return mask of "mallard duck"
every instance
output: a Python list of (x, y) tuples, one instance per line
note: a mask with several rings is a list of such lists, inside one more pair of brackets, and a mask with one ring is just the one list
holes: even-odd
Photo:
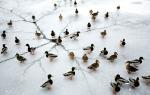
[(55, 37), (55, 33), (52, 29), (51, 34), (52, 35), (50, 36)]
[(64, 19), (63, 18), (62, 14), (60, 14), (59, 17), (60, 20)]
[(28, 44), (25, 45), (28, 47), (28, 52), (31, 52), (29, 53), (34, 54), (34, 53), (36, 49), (36, 47), (30, 47), (30, 45)]
[(41, 33), (36, 31), (35, 34), (38, 38), (39, 37), (42, 35)]
[(120, 11), (120, 5), (119, 5), (116, 7), (118, 11), (119, 9)]
[(15, 36), (15, 41), (16, 45), (20, 44), (20, 40), (16, 37)]
[(94, 14), (93, 13), (93, 10), (89, 10), (90, 15)]
[(87, 63), (86, 62), (88, 61), (88, 57), (85, 53), (82, 58), (83, 62)]
[(91, 44), (91, 45), (85, 48), (82, 49), (84, 50), (88, 50), (90, 54), (94, 49), (94, 44)]
[(108, 18), (109, 17), (109, 13), (108, 12), (105, 14), (105, 18)]
[(113, 92), (119, 92), (121, 89), (121, 85), (118, 83), (112, 83), (111, 81), (110, 85), (112, 86), (113, 90)]
[(125, 62), (128, 63), (130, 63), (135, 65), (136, 66), (140, 65), (141, 64), (143, 59), (145, 59), (143, 57), (139, 57), (139, 59), (135, 59), (130, 61)]
[(100, 33), (103, 38), (107, 35), (107, 33), (105, 29), (104, 31)]
[(69, 35), (69, 32), (67, 28), (64, 33), (66, 37), (67, 36)]
[(54, 59), (59, 56), (56, 55), (51, 53), (48, 53), (48, 51), (45, 51), (46, 57), (50, 59), (50, 61), (54, 61), (52, 60)]
[(135, 87), (139, 87), (140, 86), (139, 77), (138, 77), (135, 79), (129, 78), (129, 82), (131, 86), (135, 88)]
[(33, 14), (32, 16), (32, 20), (35, 21), (36, 18)]
[(70, 59), (72, 59), (72, 61), (75, 57), (75, 56), (74, 52), (70, 52), (69, 55)]
[(7, 24), (8, 26), (12, 26), (12, 20), (10, 20)]
[(3, 54), (7, 53), (7, 48), (5, 44), (3, 44), (3, 47), (1, 51), (1, 54)]
[(75, 40), (75, 38), (76, 40), (78, 36), (79, 37), (80, 32), (79, 31), (75, 33), (70, 36), (70, 38)]
[(121, 42), (120, 40), (120, 44), (121, 46), (125, 46), (126, 44), (125, 40), (124, 38)]
[(104, 46), (104, 48), (101, 52), (100, 50), (100, 55), (105, 56), (109, 53), (108, 52), (106, 48)]
[(96, 60), (95, 63), (91, 64), (88, 68), (88, 69), (95, 70), (99, 67), (99, 62), (100, 64), (99, 60)]
[(150, 83), (150, 75), (146, 75), (148, 76), (142, 76), (143, 80), (147, 83)]
[(1, 36), (4, 40), (6, 37), (6, 32), (5, 29), (1, 35)]
[(98, 13), (98, 11), (94, 13), (92, 13), (93, 18), (94, 17), (98, 16), (99, 11)]
[(17, 53), (16, 52), (16, 57), (18, 61), (20, 61), (21, 64), (23, 62), (26, 61), (26, 58), (25, 58)]
[(77, 68), (73, 67), (72, 66), (71, 71), (68, 72), (63, 74), (64, 76), (69, 78), (70, 79), (74, 78), (72, 77), (75, 76), (75, 69)]
[(50, 89), (53, 83), (53, 80), (51, 79), (52, 75), (50, 73), (48, 76), (48, 80), (43, 84), (41, 86), (42, 88), (46, 88)]
[(117, 84), (118, 83), (121, 85), (127, 83), (129, 83), (129, 81), (123, 78), (118, 74), (115, 76), (115, 80)]
[(116, 58), (117, 60), (117, 54), (118, 56), (117, 52), (113, 52), (115, 53), (108, 58), (107, 59), (107, 60), (114, 61)]
[(55, 44), (60, 45), (62, 42), (62, 38), (59, 36), (57, 40), (57, 43)]
[(77, 4), (76, 0), (74, 2), (75, 7)]
[(75, 10), (76, 16), (78, 13), (78, 9)]
[(91, 28), (91, 24), (90, 21), (87, 25), (88, 28)]
[(127, 63), (126, 68), (126, 69), (128, 73), (129, 74), (133, 72), (134, 72), (138, 71), (137, 66), (134, 65), (130, 63)]

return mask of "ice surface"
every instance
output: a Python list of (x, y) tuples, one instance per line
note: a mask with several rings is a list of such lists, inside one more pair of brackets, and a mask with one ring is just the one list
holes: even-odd
[[(114, 76), (118, 73), (125, 78), (134, 77), (140, 76), (141, 86), (133, 90), (130, 86), (124, 86), (118, 94), (119, 95), (150, 95), (150, 87), (146, 85), (142, 82), (141, 76), (150, 74), (149, 64), (150, 58), (149, 59), (150, 53), (149, 46), (150, 36), (150, 0), (77, 0), (78, 5), (76, 6), (73, 5), (74, 0), (0, 0), (0, 32), (6, 29), (7, 39), (0, 39), (0, 48), (2, 48), (2, 44), (6, 44), (8, 48), (8, 53), (5, 55), (0, 54), (0, 95), (105, 95), (112, 95), (112, 89), (109, 84), (114, 80)], [(50, 42), (46, 39), (37, 39), (34, 33), (38, 28), (32, 23), (27, 21), (32, 21), (31, 16), (35, 15), (37, 20), (37, 24), (48, 39), (51, 38), (50, 33), (51, 29), (55, 31), (57, 36), (62, 35), (66, 28), (72, 33), (79, 31), (81, 31), (81, 35), (79, 36), (78, 40), (73, 41), (68, 38), (64, 38), (62, 43), (65, 48), (59, 46), (52, 48), (55, 44)], [(144, 56), (144, 62), (139, 67), (139, 71), (134, 74), (129, 75), (126, 71), (125, 66), (125, 61), (134, 59), (139, 57)], [(108, 49), (110, 55), (115, 51), (117, 51), (119, 55), (117, 59), (112, 63), (103, 58), (99, 56), (99, 51), (105, 47)], [(89, 55), (90, 59), (89, 59), (88, 63), (83, 63), (81, 58), (85, 52), (82, 49), (90, 44), (95, 43), (95, 50)], [(54, 82), (51, 90), (42, 89), (40, 85), (47, 80), (47, 74), (51, 73), (54, 77), (52, 78)], [(73, 66), (77, 67), (76, 74), (73, 80), (69, 80), (65, 78), (62, 74), (68, 71)], [(92, 72), (86, 68), (93, 63), (96, 59), (100, 59), (100, 66), (96, 72)], [(58, 55), (58, 59), (57, 57), (52, 63), (46, 58), (44, 52), (47, 50)], [(95, 22), (91, 20), (89, 13), (90, 9), (101, 12)], [(20, 64), (14, 56), (17, 52), (22, 54), (28, 60), (24, 63)], [(27, 53), (27, 48), (24, 44), (28, 43), (32, 46), (38, 47), (34, 55)], [(68, 55), (68, 51), (73, 51), (77, 57), (77, 61), (73, 61), (69, 59)], [(119, 46), (120, 41), (124, 38), (126, 39), (127, 45), (123, 48)], [(14, 37), (17, 36), (21, 40), (21, 44), (17, 46), (14, 42)], [(108, 34), (105, 38), (101, 38), (100, 34), (105, 28)], [(107, 11), (110, 12), (110, 17), (108, 20), (104, 19), (104, 15)], [(88, 22), (91, 22), (92, 26), (90, 31), (87, 32), (87, 26), (86, 26)], [(8, 27), (7, 23), (11, 19), (13, 22), (13, 27)], [(76, 8), (79, 10), (79, 14), (77, 17), (74, 12)], [(61, 22), (58, 17), (60, 13), (63, 15), (63, 19)], [(117, 11), (116, 8), (117, 4), (121, 6), (121, 10)], [(58, 8), (55, 9), (53, 5), (54, 3), (58, 3)]]

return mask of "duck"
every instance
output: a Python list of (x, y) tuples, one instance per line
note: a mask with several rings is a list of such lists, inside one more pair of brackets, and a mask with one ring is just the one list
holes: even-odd
[(90, 15), (94, 14), (93, 13), (93, 10), (91, 10), (93, 9), (89, 10)]
[(124, 38), (121, 42), (120, 40), (120, 46), (125, 46), (126, 44), (125, 39)]
[(6, 54), (7, 53), (7, 49), (8, 49), (4, 43), (3, 46), (3, 47), (1, 51), (1, 54)]
[(10, 20), (7, 24), (8, 26), (12, 26), (12, 20)]
[(146, 75), (148, 76), (142, 76), (142, 78), (146, 83), (150, 83), (150, 75)]
[(60, 45), (62, 43), (62, 39), (60, 35), (57, 40), (57, 43), (55, 44)]
[(51, 34), (52, 35), (50, 36), (55, 37), (55, 33), (52, 29)]
[(32, 15), (32, 19), (34, 22), (36, 18), (35, 15)]
[(28, 52), (31, 52), (29, 53), (34, 54), (34, 53), (36, 49), (36, 47), (30, 47), (30, 45), (28, 44), (25, 45), (28, 47)]
[(62, 14), (59, 15), (59, 20), (62, 20), (63, 18)]
[(48, 80), (40, 86), (43, 88), (46, 88), (51, 89), (51, 87), (53, 84), (53, 80), (51, 79), (52, 75), (50, 73), (48, 76)]
[(75, 40), (79, 37), (80, 31), (75, 32), (77, 33), (73, 33), (70, 37), (70, 38)]
[(98, 16), (99, 11), (98, 13), (98, 11), (94, 13), (92, 13), (93, 18), (94, 17)]
[(1, 35), (1, 36), (4, 40), (6, 37), (6, 32), (5, 29)]
[(128, 74), (138, 71), (137, 67), (134, 65), (130, 63), (127, 63), (126, 68), (126, 69), (128, 73)]
[(69, 56), (71, 60), (72, 58), (72, 61), (75, 57), (75, 56), (74, 52), (69, 52)]
[(90, 21), (87, 25), (88, 28), (91, 28), (91, 24)]
[(68, 77), (70, 79), (71, 79), (75, 76), (75, 72), (76, 68), (74, 66), (73, 68), (72, 66), (71, 71), (68, 72), (63, 74), (63, 76)]
[(69, 35), (69, 32), (67, 28), (64, 33), (66, 37), (67, 36)]
[(88, 57), (85, 53), (82, 58), (82, 59), (85, 64), (88, 60)]
[(16, 55), (15, 55), (17, 60), (20, 61), (21, 64), (23, 62), (26, 61), (26, 58), (25, 58), (19, 54), (17, 52)]
[(79, 12), (77, 8), (75, 11), (76, 15), (78, 15), (78, 11)]
[(140, 65), (143, 61), (145, 59), (143, 57), (139, 57), (139, 59), (129, 60), (131, 61), (126, 61), (126, 63), (130, 63), (135, 65), (136, 66)]
[(113, 92), (117, 93), (118, 92), (121, 90), (121, 85), (119, 83), (115, 83), (111, 82), (110, 84), (113, 89)]
[(56, 54), (48, 53), (48, 51), (45, 51), (46, 57), (50, 59), (50, 61), (54, 61), (52, 60), (58, 57)]
[(74, 2), (75, 7), (77, 4), (76, 0)]
[(117, 54), (118, 56), (117, 52), (113, 52), (115, 53), (108, 58), (107, 59), (107, 60), (114, 61), (116, 58), (117, 60)]
[(35, 35), (38, 37), (40, 37), (42, 34), (39, 32), (35, 31)]
[(108, 18), (109, 17), (109, 13), (108, 11), (105, 15), (105, 18)]
[(100, 64), (99, 60), (96, 60), (95, 63), (94, 63), (89, 66), (88, 65), (88, 69), (93, 70), (95, 71), (99, 66), (99, 62)]
[(103, 38), (107, 35), (107, 33), (105, 29), (104, 31), (100, 33)]
[(94, 49), (94, 44), (91, 44), (91, 45), (85, 48), (82, 49), (84, 50), (88, 50), (90, 54)]
[(16, 45), (19, 45), (20, 44), (20, 40), (16, 37), (15, 36), (15, 41)]
[(104, 47), (104, 49), (100, 51), (100, 55), (106, 56), (108, 53), (107, 49)]
[(120, 5), (119, 5), (116, 7), (118, 11), (119, 9), (120, 11)]
[(123, 78), (118, 74), (115, 76), (115, 82), (120, 84), (120, 85), (124, 84), (129, 83), (129, 81)]
[(129, 78), (129, 82), (132, 87), (135, 88), (140, 86), (139, 77), (135, 78), (137, 79)]

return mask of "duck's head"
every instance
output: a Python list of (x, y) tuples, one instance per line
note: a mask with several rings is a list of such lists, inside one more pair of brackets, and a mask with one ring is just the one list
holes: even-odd
[(45, 51), (45, 54), (48, 54), (48, 51)]
[(15, 39), (18, 39), (16, 36)]
[(139, 77), (138, 78), (137, 76), (136, 81), (139, 81)]
[(120, 75), (118, 74), (117, 73), (116, 78), (120, 78)]
[(61, 39), (61, 36), (59, 36), (58, 39)]
[(99, 60), (94, 61), (97, 63), (99, 63)]
[(79, 32), (81, 31), (77, 31), (77, 34), (81, 33)]
[(103, 31), (106, 33), (106, 30)]
[(5, 43), (4, 45), (3, 43), (3, 47), (6, 47)]
[(36, 16), (32, 15), (32, 19), (35, 19), (35, 17)]
[(4, 33), (6, 33), (5, 29), (3, 32)]
[(73, 72), (76, 68), (74, 67), (73, 67), (71, 68)]
[(91, 47), (94, 47), (94, 44), (91, 44)]
[(106, 47), (104, 47), (104, 50), (106, 50)]
[(144, 58), (143, 57), (139, 57), (139, 60), (144, 60)]
[(114, 52), (114, 55), (118, 55), (118, 53), (116, 52)]
[(17, 53), (16, 53), (15, 57), (16, 55), (16, 57), (20, 55)]
[(26, 44), (26, 46), (29, 46), (29, 44)]
[(48, 79), (51, 79), (51, 77), (54, 77), (50, 74), (47, 75)]
[(125, 39), (122, 40), (125, 41)]

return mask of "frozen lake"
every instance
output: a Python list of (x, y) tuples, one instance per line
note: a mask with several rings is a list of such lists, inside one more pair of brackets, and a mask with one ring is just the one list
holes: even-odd
[[(121, 89), (116, 95), (150, 95), (150, 86), (146, 85), (140, 76), (150, 75), (150, 62), (150, 44), (149, 46), (150, 38), (150, 0), (77, 0), (77, 6), (74, 5), (74, 0), (0, 0), (0, 35), (5, 29), (6, 33), (6, 39), (0, 38), (0, 50), (5, 43), (7, 47), (7, 54), (0, 54), (0, 95), (98, 95), (102, 94), (109, 95), (113, 95), (112, 90), (110, 83), (114, 81), (114, 75), (119, 74), (126, 79), (140, 77), (140, 86), (134, 89), (128, 85), (124, 85)], [(140, 57), (140, 56), (144, 57), (143, 63), (138, 67), (138, 71), (132, 74), (128, 74), (125, 65), (126, 67), (125, 61), (132, 60)], [(113, 62), (111, 62), (99, 55), (100, 52), (105, 46), (109, 52), (107, 58), (115, 52), (119, 53), (117, 59)], [(89, 58), (88, 63), (83, 63), (82, 56), (88, 51), (84, 51), (83, 48), (88, 46), (93, 43), (95, 45), (94, 50), (91, 54), (86, 54)], [(48, 73), (53, 75), (52, 79), (53, 81), (52, 89), (48, 90), (40, 87), (47, 79)], [(56, 38), (61, 35), (62, 39), (62, 45), (55, 46), (55, 43), (50, 42), (51, 36), (51, 32), (53, 29), (56, 34)], [(64, 33), (67, 28), (70, 34), (80, 31), (80, 35), (77, 40), (73, 40), (68, 37), (64, 37)], [(73, 67), (77, 68), (74, 78), (70, 80), (64, 77), (63, 74), (69, 71)], [(92, 71), (86, 68), (90, 65), (95, 62), (97, 58), (100, 62), (99, 67), (96, 71)], [(51, 62), (49, 60), (45, 55), (46, 50), (59, 56)], [(91, 9), (95, 12), (99, 11), (99, 15), (97, 17), (95, 21), (92, 20), (88, 10), (92, 10)], [(29, 43), (32, 47), (36, 47), (35, 54), (31, 55), (27, 50), (26, 44)], [(15, 57), (16, 53), (20, 54), (27, 59), (25, 62), (21, 63)], [(120, 40), (126, 38), (126, 43), (125, 47), (120, 47)], [(71, 60), (68, 55), (69, 52), (75, 52), (75, 59)], [(37, 38), (35, 35), (35, 31), (41, 32), (44, 37)], [(20, 45), (15, 45), (15, 37), (18, 37), (20, 40)], [(104, 30), (108, 31), (106, 37), (102, 38), (101, 34)], [(89, 30), (86, 26), (89, 21), (91, 23), (91, 27)], [(109, 12), (109, 16), (108, 19), (104, 18), (106, 12)], [(8, 26), (7, 23), (12, 19), (12, 27)], [(33, 23), (32, 16), (35, 15), (35, 20), (36, 24)], [(75, 13), (75, 9), (77, 8), (79, 12), (77, 16)], [(58, 18), (61, 13), (63, 17), (62, 20)], [(115, 9), (120, 4), (120, 10)], [(58, 4), (54, 7), (54, 3)]]

